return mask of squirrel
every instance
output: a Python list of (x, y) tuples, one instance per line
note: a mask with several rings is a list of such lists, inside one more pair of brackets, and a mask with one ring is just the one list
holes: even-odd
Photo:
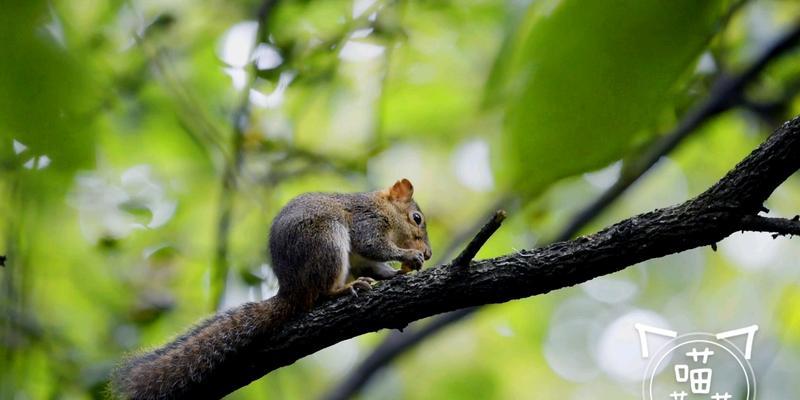
[[(220, 371), (228, 358), (258, 335), (276, 327), (297, 314), (308, 311), (320, 301), (346, 295), (357, 295), (356, 289), (369, 290), (377, 280), (383, 280), (420, 268), (432, 255), (427, 233), (426, 220), (413, 197), (413, 186), (408, 179), (400, 179), (388, 189), (362, 193), (305, 193), (291, 200), (274, 219), (268, 236), (273, 269), (279, 284), (278, 294), (264, 301), (248, 303), (211, 317), (165, 346), (148, 353), (128, 359), (112, 373), (111, 392), (115, 397), (127, 399), (162, 399), (179, 397), (188, 390), (192, 382), (200, 382)], [(386, 261), (401, 261), (401, 270), (391, 267)], [(346, 282), (350, 274), (356, 279)]]

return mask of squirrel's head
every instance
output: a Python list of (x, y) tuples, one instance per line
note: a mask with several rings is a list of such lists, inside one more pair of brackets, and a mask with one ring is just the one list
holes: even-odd
[(422, 252), (426, 260), (430, 259), (432, 253), (426, 229), (427, 225), (426, 220), (418, 205), (413, 199), (413, 186), (409, 180), (404, 178), (398, 181), (389, 188), (381, 192), (382, 196), (388, 199), (393, 209), (389, 214), (390, 224), (394, 229), (390, 232), (390, 240), (396, 244), (399, 248), (414, 249)]

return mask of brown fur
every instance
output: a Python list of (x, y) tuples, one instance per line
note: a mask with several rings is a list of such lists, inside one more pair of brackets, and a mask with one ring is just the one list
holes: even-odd
[(111, 390), (114, 397), (129, 399), (162, 399), (175, 398), (169, 393), (180, 393), (193, 382), (201, 381), (207, 376), (214, 374), (219, 366), (237, 349), (247, 345), (252, 338), (283, 321), (294, 313), (292, 304), (277, 296), (263, 302), (247, 303), (234, 309), (216, 315), (202, 322), (167, 345), (146, 354), (128, 358), (113, 372)]

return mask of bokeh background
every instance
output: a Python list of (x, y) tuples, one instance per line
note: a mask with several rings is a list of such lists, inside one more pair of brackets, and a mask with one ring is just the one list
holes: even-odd
[[(662, 157), (623, 194), (576, 233), (588, 233), (634, 214), (684, 201), (709, 187), (783, 121), (800, 112), (800, 56), (792, 41), (767, 59), (762, 54), (800, 23), (800, 3), (793, 1), (517, 0), (467, 1), (381, 0), (329, 1), (5, 0), (0, 15), (0, 252), (9, 258), (0, 273), (0, 399), (102, 399), (110, 370), (124, 353), (161, 344), (211, 312), (273, 295), (277, 289), (265, 247), (271, 218), (292, 197), (305, 191), (362, 191), (383, 188), (402, 176), (411, 179), (428, 222), (435, 260), (459, 248), (494, 208), (505, 207), (511, 217), (478, 255), (488, 257), (548, 243), (586, 206), (616, 183), (639, 175), (642, 158), (717, 93), (715, 88), (766, 60), (762, 68), (690, 129), (677, 148)], [(639, 398), (644, 368), (633, 323), (642, 322), (683, 332), (718, 332), (758, 323), (753, 360), (761, 399), (789, 399), (800, 395), (800, 289), (800, 240), (745, 232), (722, 241), (716, 250), (702, 248), (643, 263), (619, 273), (545, 295), (487, 307), (416, 346), (374, 376), (361, 393), (362, 398), (430, 399)], [(268, 375), (231, 395), (230, 399), (307, 399), (328, 395), (388, 333), (384, 331), (345, 341)], [(781, 186), (767, 203), (772, 215), (791, 217), (800, 211), (800, 183), (795, 176)]]

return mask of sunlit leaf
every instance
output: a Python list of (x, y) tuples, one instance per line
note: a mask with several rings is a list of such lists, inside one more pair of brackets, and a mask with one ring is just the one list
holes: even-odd
[(625, 0), (611, 3), (603, 1), (566, 0), (537, 2), (520, 28), (519, 43), (514, 46), (514, 59), (502, 66), (508, 104), (499, 175), (509, 184), (529, 193), (538, 193), (549, 184), (563, 177), (601, 167), (623, 156), (634, 138), (646, 128), (669, 102), (671, 91), (692, 66), (718, 28), (726, 1), (696, 1), (692, 0), (660, 1)]

